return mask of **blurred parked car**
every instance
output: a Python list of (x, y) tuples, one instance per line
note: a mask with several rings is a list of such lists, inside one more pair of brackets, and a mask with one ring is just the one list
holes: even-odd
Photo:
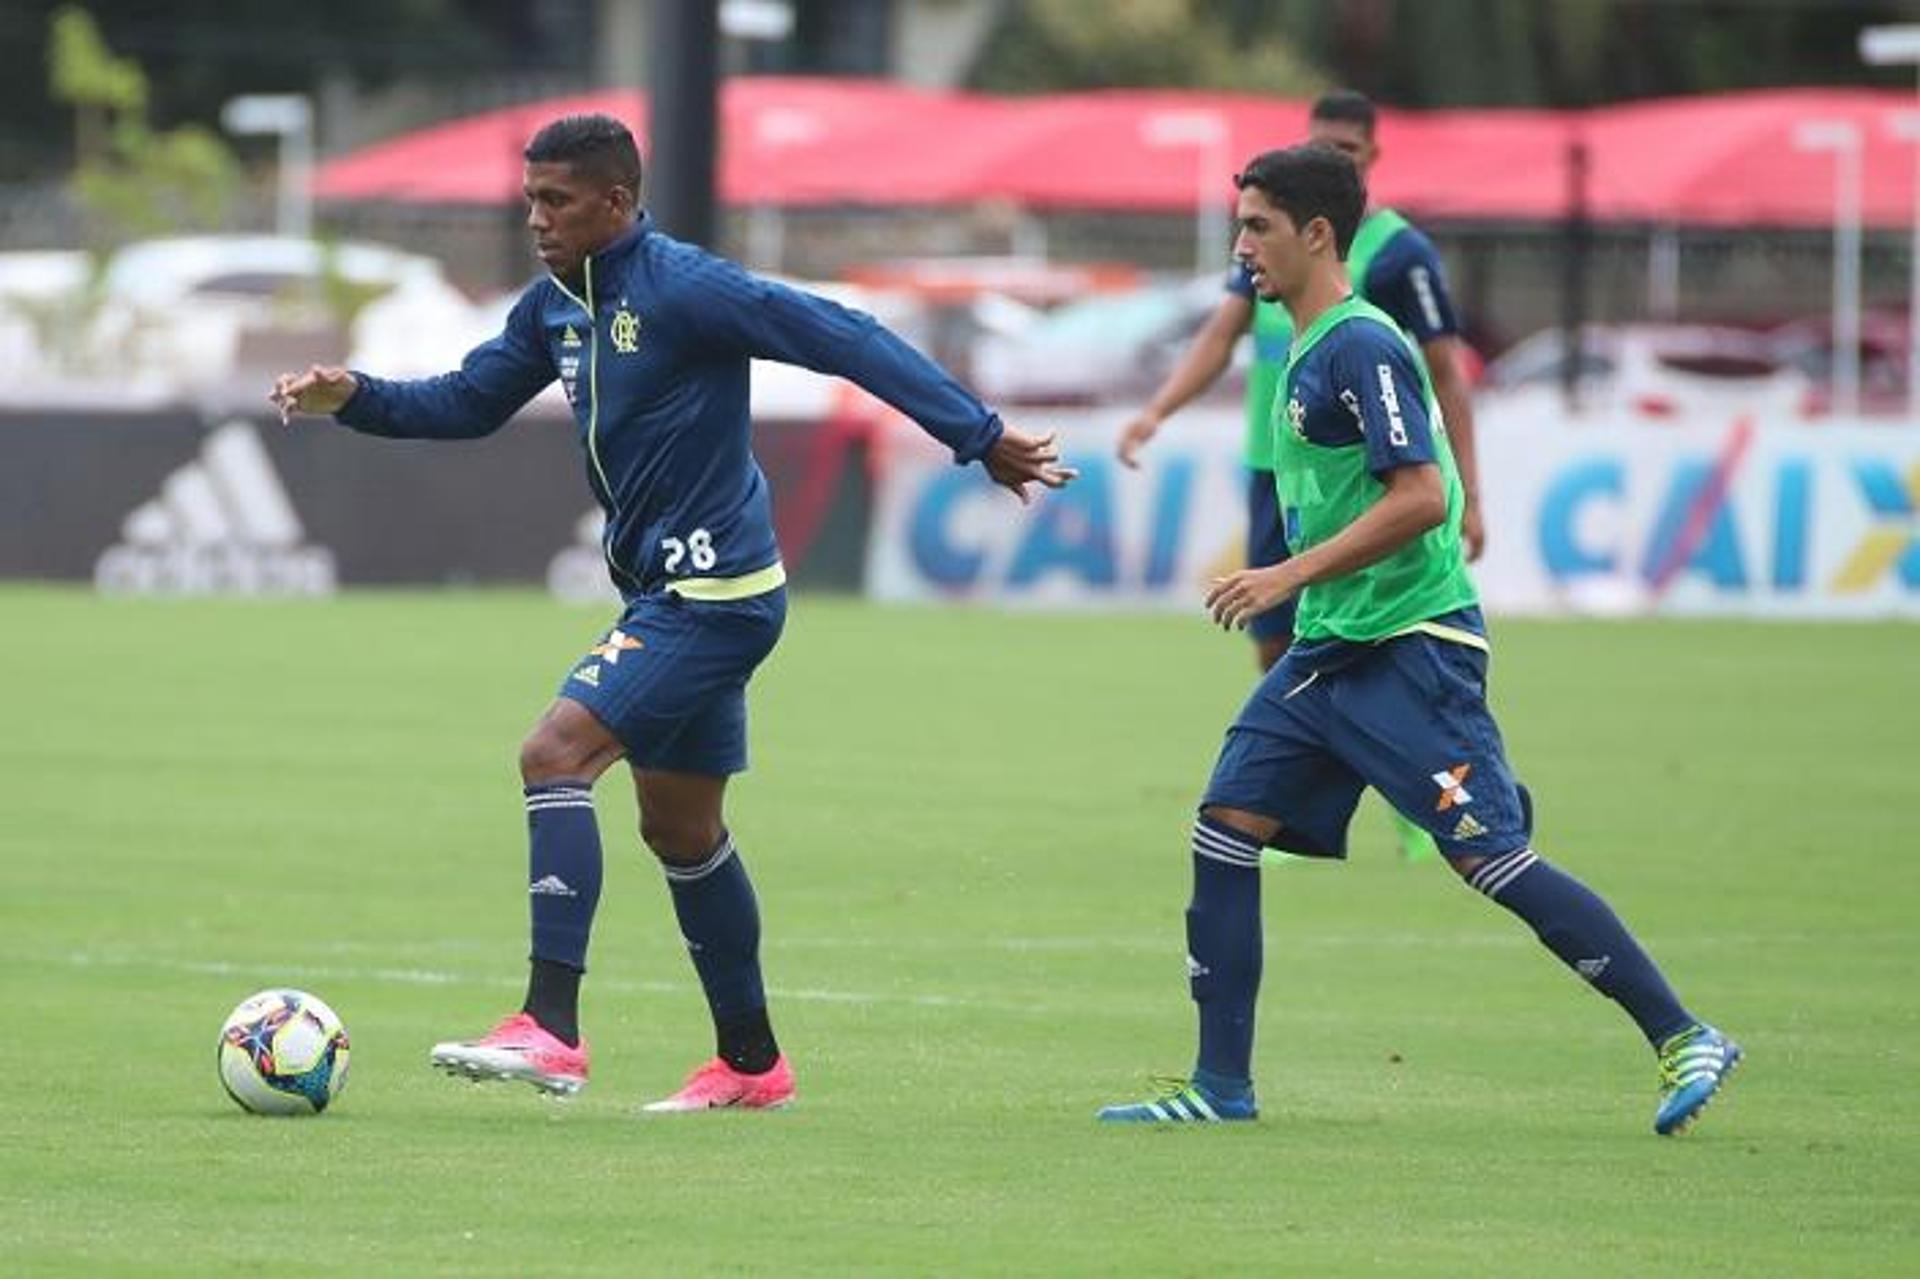
[(1563, 383), (1571, 362), (1581, 411), (1666, 422), (1752, 411), (1798, 414), (1805, 410), (1812, 384), (1805, 372), (1781, 357), (1767, 335), (1731, 327), (1639, 324), (1619, 326), (1589, 326), (1582, 330), (1579, 352), (1569, 352), (1563, 329), (1544, 330), (1518, 343), (1489, 364), (1479, 393), (1511, 412), (1538, 403), (1541, 412), (1564, 413)]
[[(1903, 416), (1908, 408), (1908, 349), (1910, 328), (1907, 315), (1869, 310), (1860, 317), (1860, 412), (1867, 416)], [(1833, 411), (1833, 382), (1836, 353), (1831, 316), (1824, 314), (1786, 322), (1767, 334), (1776, 357), (1800, 371), (1811, 383), (1803, 410), (1809, 416), (1826, 416)]]
[(1021, 337), (1052, 308), (1092, 296), (1136, 291), (1148, 281), (1145, 273), (1133, 264), (1118, 262), (1058, 263), (1025, 256), (948, 256), (888, 260), (855, 264), (842, 273), (846, 282), (884, 294), (911, 297), (924, 309), (923, 341), (916, 337), (915, 344), (969, 385), (975, 384), (975, 357), (984, 342)]
[[(51, 392), (68, 396), (96, 381), (150, 398), (254, 398), (261, 372), (297, 363), (342, 359), (350, 346), (343, 321), (377, 300), (409, 306), (415, 334), (425, 334), (471, 310), (435, 259), (371, 243), (332, 244), (274, 236), (197, 236), (134, 242), (111, 255), (97, 276), (86, 254), (0, 255), (0, 299), (15, 321), (1, 331), (10, 352), (26, 324), (38, 349), (21, 353), (23, 374), (6, 393), (16, 398)], [(54, 325), (34, 312), (51, 304), (62, 307)]]
[[(1179, 359), (1190, 340), (1219, 304), (1223, 293), (1218, 273), (1194, 279), (1073, 301), (1045, 314), (1021, 332), (983, 336), (975, 353), (974, 381), (983, 398), (999, 402), (1055, 405), (1088, 404), (1141, 399), (1150, 394)], [(1219, 395), (1239, 395), (1242, 377), (1223, 378), (1212, 390)], [(1236, 358), (1236, 367), (1244, 369), (1244, 350)]]
[(41, 370), (51, 365), (46, 346), (50, 337), (71, 321), (75, 308), (71, 301), (85, 294), (91, 270), (90, 256), (83, 251), (25, 251), (0, 254), (0, 366), (8, 370), (7, 385), (0, 384), (0, 397), (17, 398), (21, 385), (36, 381)]

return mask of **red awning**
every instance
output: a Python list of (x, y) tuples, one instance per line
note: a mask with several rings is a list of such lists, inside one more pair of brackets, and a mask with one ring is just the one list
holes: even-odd
[[(916, 90), (890, 81), (762, 77), (726, 81), (721, 108), (720, 195), (729, 204), (896, 206), (1003, 201), (1028, 207), (1147, 212), (1187, 212), (1202, 198), (1231, 199), (1231, 175), (1251, 154), (1304, 136), (1305, 102), (1224, 94), (1121, 90), (1019, 99)], [(1862, 90), (1787, 90), (1648, 102), (1576, 112), (1522, 111), (1382, 112), (1374, 197), (1425, 217), (1530, 221), (1555, 220), (1566, 215), (1568, 146), (1578, 137), (1588, 148), (1590, 213), (1604, 222), (1825, 227), (1833, 218), (1834, 157), (1795, 148), (1795, 130), (1806, 120), (1839, 120), (1859, 129), (1864, 157), (1863, 213), (1871, 226), (1906, 226), (1912, 219), (1915, 147), (1893, 133), (1893, 119), (1915, 105), (1909, 94)], [(506, 108), (411, 134), (326, 162), (317, 175), (314, 192), (321, 199), (498, 204), (518, 199), (522, 146), (541, 125), (560, 114), (604, 110), (645, 132), (646, 102), (635, 91), (610, 91)]]
[(1797, 148), (1794, 135), (1802, 123), (1839, 121), (1857, 130), (1862, 146), (1864, 220), (1875, 226), (1907, 226), (1913, 220), (1915, 145), (1896, 136), (1894, 120), (1918, 106), (1912, 94), (1864, 90), (1784, 90), (1632, 104), (1589, 113), (1582, 126), (1591, 151), (1595, 214), (1607, 219), (1723, 225), (1828, 226), (1835, 219), (1835, 155)]
[[(738, 204), (858, 204), (941, 203), (973, 200), (977, 186), (939, 154), (946, 148), (968, 150), (1001, 135), (1002, 102), (963, 94), (921, 92), (892, 82), (829, 79), (743, 78), (726, 81), (721, 101), (719, 183), (723, 200)], [(498, 109), (366, 147), (320, 165), (313, 189), (318, 199), (494, 204), (519, 200), (523, 147), (540, 126), (561, 115), (602, 111), (622, 119), (644, 140), (648, 113), (645, 96), (636, 90), (613, 90)]]

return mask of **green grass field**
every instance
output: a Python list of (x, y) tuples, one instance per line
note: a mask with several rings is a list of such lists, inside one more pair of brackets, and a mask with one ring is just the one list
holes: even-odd
[[(518, 738), (606, 618), (516, 594), (361, 595), (330, 604), (104, 603), (78, 592), (0, 589), (0, 1272), (478, 1273), (1639, 1274), (1911, 1274), (1920, 1237), (1920, 1035), (1912, 916), (1920, 900), (1920, 630), (1910, 627), (1506, 623), (1498, 628), (1494, 693), (1515, 761), (1539, 804), (1538, 847), (1610, 897), (1695, 1006), (1744, 1040), (1750, 1064), (1687, 1138), (1652, 1137), (1653, 1062), (1628, 1021), (1559, 966), (1518, 922), (1429, 865), (1399, 865), (1381, 812), (1364, 810), (1352, 862), (1268, 871), (1259, 1125), (1213, 1130), (1100, 1130), (1092, 1110), (1190, 1064), (1192, 1017), (1182, 966), (1190, 807), (1252, 669), (1243, 644), (1186, 617), (1108, 618), (904, 611), (804, 596), (754, 695), (756, 769), (735, 785), (732, 820), (761, 892), (776, 1025), (800, 1072), (801, 1104), (782, 1115), (637, 1116), (711, 1048), (704, 1011), (657, 872), (639, 847), (623, 773), (599, 787), (610, 861), (585, 1005), (595, 1084), (571, 1105), (452, 1082), (425, 1068), (431, 1041), (480, 1029), (519, 999), (525, 941), (523, 820), (514, 767)], [(258, 1121), (231, 1106), (213, 1072), (215, 1029), (240, 996), (275, 983), (311, 987), (343, 1012), (355, 1041), (350, 1085), (335, 1110), (313, 1121)]]

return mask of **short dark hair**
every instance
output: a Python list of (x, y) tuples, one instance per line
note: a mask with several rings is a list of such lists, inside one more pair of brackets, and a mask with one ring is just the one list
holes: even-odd
[(523, 150), (523, 158), (529, 163), (565, 163), (578, 175), (589, 177), (606, 185), (626, 187), (638, 197), (642, 176), (642, 163), (634, 137), (623, 122), (604, 114), (562, 116), (541, 128)]
[(1373, 102), (1362, 93), (1349, 89), (1337, 89), (1325, 93), (1314, 102), (1310, 114), (1310, 120), (1359, 124), (1370, 139), (1374, 134), (1377, 115)]
[(1315, 218), (1327, 218), (1333, 230), (1338, 257), (1345, 261), (1366, 205), (1366, 188), (1356, 165), (1347, 155), (1328, 146), (1301, 145), (1259, 154), (1234, 178), (1237, 189), (1258, 188), (1274, 206), (1286, 212), (1297, 228), (1303, 228)]

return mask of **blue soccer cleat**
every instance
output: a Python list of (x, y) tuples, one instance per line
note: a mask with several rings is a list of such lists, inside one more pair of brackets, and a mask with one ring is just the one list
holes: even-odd
[(1701, 1022), (1669, 1038), (1658, 1049), (1661, 1099), (1653, 1126), (1658, 1135), (1678, 1135), (1694, 1121), (1742, 1060), (1741, 1046), (1714, 1028)]
[(1255, 1120), (1259, 1114), (1251, 1087), (1241, 1097), (1227, 1096), (1198, 1082), (1180, 1078), (1156, 1078), (1153, 1082), (1163, 1087), (1163, 1093), (1154, 1099), (1103, 1107), (1097, 1114), (1098, 1121), (1105, 1123), (1215, 1123)]

